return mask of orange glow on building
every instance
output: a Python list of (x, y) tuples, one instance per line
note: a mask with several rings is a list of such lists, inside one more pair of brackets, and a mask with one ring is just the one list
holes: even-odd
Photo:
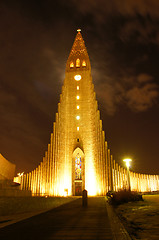
[(88, 192), (88, 196), (105, 195), (110, 190), (119, 191), (117, 190), (128, 188), (129, 182), (128, 176), (130, 176), (130, 182), (131, 190), (138, 191), (155, 191), (159, 190), (159, 175), (147, 175), (130, 172), (128, 175), (127, 170), (114, 161), (105, 139), (105, 134), (103, 129), (97, 102), (92, 81), (90, 60), (80, 30), (79, 30), (74, 41), (66, 66), (66, 72), (58, 109), (53, 127), (49, 144), (42, 161), (37, 168), (31, 172), (15, 178), (15, 181), (20, 181), (22, 189), (31, 190), (33, 195), (50, 196), (61, 196), (80, 195), (85, 188)]

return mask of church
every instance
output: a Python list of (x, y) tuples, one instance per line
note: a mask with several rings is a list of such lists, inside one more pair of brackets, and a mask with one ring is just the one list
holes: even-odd
[(91, 74), (91, 65), (85, 44), (81, 34), (81, 30), (79, 28), (66, 64), (66, 69), (64, 82), (58, 105), (58, 110), (51, 135), (50, 142), (43, 158), (43, 160), (36, 169), (20, 177), (20, 179), (15, 178), (15, 180), (21, 183), (22, 189), (31, 190), (33, 195), (66, 196), (78, 196), (82, 195), (82, 191), (86, 188), (89, 196), (104, 195), (110, 190), (118, 191), (119, 189), (128, 188), (129, 178), (131, 182), (131, 189), (139, 191), (150, 191), (159, 189), (159, 175), (147, 175), (130, 172), (116, 163), (112, 156), (105, 140), (105, 134), (103, 130), (95, 92)]

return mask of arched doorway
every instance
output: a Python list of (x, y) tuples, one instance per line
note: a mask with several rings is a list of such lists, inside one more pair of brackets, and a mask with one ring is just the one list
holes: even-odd
[(84, 156), (84, 152), (80, 149), (82, 148), (77, 147), (74, 151), (73, 153), (72, 162), (72, 192), (74, 196), (81, 196), (82, 194), (82, 192), (85, 187), (85, 169)]

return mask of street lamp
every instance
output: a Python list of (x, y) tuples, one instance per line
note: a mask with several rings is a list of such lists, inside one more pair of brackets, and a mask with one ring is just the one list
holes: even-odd
[(123, 160), (126, 164), (127, 169), (127, 173), (128, 185), (128, 190), (130, 191), (131, 190), (130, 183), (130, 171), (129, 173), (130, 162), (133, 160), (129, 158), (127, 158)]

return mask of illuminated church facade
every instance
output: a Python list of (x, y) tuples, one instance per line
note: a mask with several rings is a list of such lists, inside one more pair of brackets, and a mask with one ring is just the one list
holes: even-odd
[(127, 187), (130, 177), (131, 185), (131, 189), (139, 191), (146, 190), (155, 190), (159, 189), (159, 175), (149, 175), (139, 174), (131, 172), (128, 175), (128, 170), (119, 166), (115, 161), (108, 148), (105, 139), (105, 134), (102, 128), (102, 122), (100, 119), (100, 114), (92, 81), (90, 60), (80, 30), (78, 30), (66, 65), (66, 72), (59, 103), (55, 121), (53, 124), (53, 131), (48, 148), (42, 161), (36, 169), (31, 172), (26, 174), (15, 180), (20, 182), (22, 189), (31, 190), (33, 194), (38, 195), (63, 196), (78, 195), (82, 195), (82, 190), (86, 189), (89, 196), (100, 195), (105, 195), (110, 190), (118, 190)]

